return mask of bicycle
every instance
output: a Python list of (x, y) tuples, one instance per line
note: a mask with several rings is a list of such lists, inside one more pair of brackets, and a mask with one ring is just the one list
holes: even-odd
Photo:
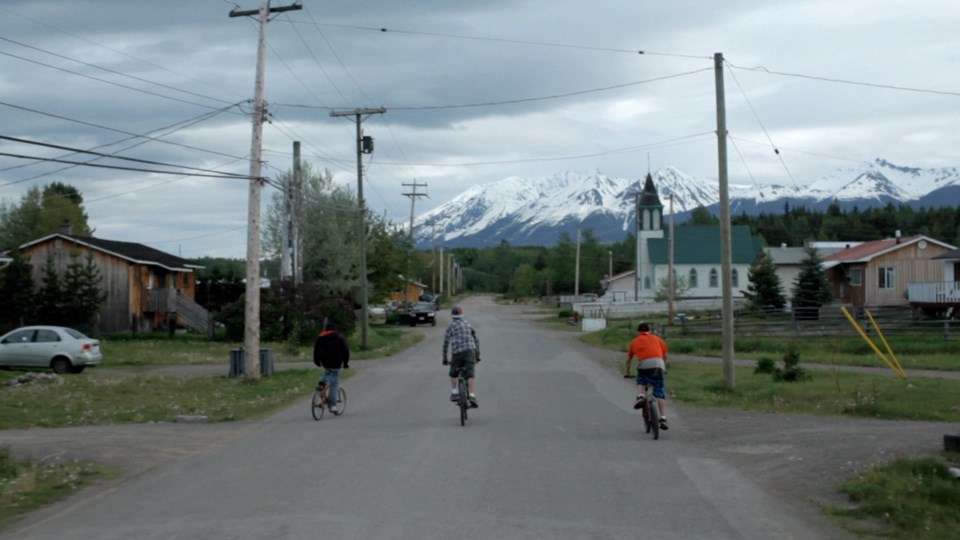
[[(642, 416), (646, 433), (653, 433), (654, 441), (659, 439), (661, 413), (660, 412), (659, 403), (656, 397), (652, 393), (652, 385), (645, 385), (643, 388), (644, 405), (641, 409)], [(635, 378), (626, 373), (623, 378)]]
[[(329, 389), (326, 382), (319, 382), (315, 390), (311, 403), (311, 411), (313, 418), (317, 421), (321, 420), (325, 412), (328, 408), (328, 403)], [(337, 405), (337, 411), (332, 414), (339, 416), (345, 411), (346, 401), (346, 394), (342, 385), (338, 388)]]
[(464, 426), (468, 416), (468, 410), (471, 406), (469, 402), (468, 389), (467, 381), (464, 377), (464, 370), (462, 366), (457, 372), (457, 377), (458, 397), (457, 404), (460, 410), (460, 425)]
[(652, 386), (647, 384), (644, 388), (644, 405), (641, 410), (644, 422), (646, 433), (653, 433), (654, 440), (659, 440), (660, 424), (660, 413), (659, 404), (656, 397), (652, 396)]

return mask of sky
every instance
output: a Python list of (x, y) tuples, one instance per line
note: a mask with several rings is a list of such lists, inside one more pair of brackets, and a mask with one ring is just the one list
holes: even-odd
[[(337, 183), (357, 190), (356, 117), (330, 114), (383, 106), (385, 113), (363, 116), (363, 134), (374, 139), (374, 152), (363, 156), (363, 192), (367, 210), (402, 225), (473, 186), (513, 177), (541, 177), (564, 171), (586, 171), (634, 180), (668, 165), (712, 182), (718, 179), (716, 53), (722, 54), (730, 184), (801, 185), (878, 158), (909, 167), (934, 168), (960, 166), (960, 2), (953, 0), (778, 0), (774, 1), (500, 0), (465, 2), (446, 0), (302, 0), (302, 9), (273, 14), (267, 26), (264, 85), (268, 122), (263, 125), (263, 176), (271, 180), (293, 168), (293, 141), (300, 141), (302, 158), (315, 170), (330, 169)], [(80, 190), (96, 237), (141, 243), (185, 257), (246, 257), (253, 100), (259, 27), (257, 17), (230, 17), (231, 10), (257, 10), (261, 4), (216, 0), (2, 0), (0, 14), (0, 201), (16, 205), (27, 190), (60, 181)], [(278, 192), (269, 182), (262, 191), (262, 214)], [(72, 153), (78, 149), (110, 156)], [(294, 3), (272, 1), (273, 8)]]

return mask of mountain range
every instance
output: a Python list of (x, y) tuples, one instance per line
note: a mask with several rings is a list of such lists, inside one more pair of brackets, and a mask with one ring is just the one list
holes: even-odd
[[(642, 190), (644, 180), (611, 177), (598, 172), (566, 171), (539, 178), (509, 177), (492, 183), (471, 187), (446, 203), (418, 216), (414, 223), (415, 242), (418, 247), (430, 247), (432, 241), (448, 247), (482, 247), (499, 245), (503, 239), (515, 246), (556, 244), (560, 233), (567, 232), (575, 239), (577, 229), (592, 229), (597, 240), (603, 243), (621, 241), (635, 226), (635, 194)], [(881, 158), (852, 168), (842, 169), (805, 186), (761, 185), (730, 185), (728, 190), (731, 214), (782, 213), (785, 206), (824, 210), (834, 202), (847, 211), (894, 204), (905, 204), (916, 207), (960, 206), (960, 167), (926, 169), (897, 166)], [(702, 206), (715, 215), (719, 214), (719, 187), (716, 181), (697, 178), (671, 166), (651, 173), (667, 217), (672, 210), (676, 224), (683, 223), (697, 207)]]

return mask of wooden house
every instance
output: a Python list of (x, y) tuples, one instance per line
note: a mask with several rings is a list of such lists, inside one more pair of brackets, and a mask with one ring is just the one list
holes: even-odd
[(906, 305), (914, 300), (908, 298), (909, 284), (918, 282), (937, 283), (944, 281), (944, 263), (933, 258), (953, 251), (956, 247), (922, 235), (901, 238), (898, 233), (895, 238), (867, 242), (827, 255), (822, 258), (833, 293), (836, 302), (857, 307)]
[(196, 280), (194, 270), (201, 267), (181, 258), (138, 243), (125, 242), (78, 236), (62, 232), (49, 235), (21, 246), (20, 252), (32, 266), (34, 279), (39, 286), (47, 259), (51, 258), (56, 269), (62, 276), (71, 260), (71, 256), (78, 256), (82, 263), (90, 254), (101, 275), (101, 287), (107, 296), (100, 313), (99, 330), (107, 332), (132, 331), (151, 331), (175, 325), (189, 328), (202, 332), (209, 332), (212, 319), (206, 310), (195, 302)]

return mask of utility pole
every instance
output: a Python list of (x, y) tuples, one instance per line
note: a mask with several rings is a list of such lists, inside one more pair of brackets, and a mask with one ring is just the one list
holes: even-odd
[(362, 330), (361, 349), (368, 350), (368, 335), (369, 331), (368, 310), (368, 283), (366, 253), (366, 240), (365, 203), (363, 193), (363, 177), (362, 154), (373, 152), (373, 138), (362, 136), (361, 124), (363, 116), (373, 114), (382, 114), (386, 112), (386, 108), (360, 108), (341, 112), (330, 110), (330, 117), (356, 116), (356, 139), (359, 221), (360, 261), (361, 295), (361, 306), (362, 312), (360, 317)]
[(576, 257), (575, 266), (574, 300), (574, 302), (579, 302), (579, 287), (580, 265), (581, 234), (580, 228), (577, 232)]
[(722, 310), (722, 358), (725, 389), (732, 390), (734, 387), (734, 369), (733, 365), (734, 347), (734, 325), (732, 303), (732, 248), (728, 182), (726, 139), (727, 135), (725, 112), (725, 100), (723, 76), (723, 53), (715, 53), (714, 59), (716, 93), (719, 178), (721, 250)]
[(260, 222), (261, 187), (262, 181), (261, 172), (262, 126), (265, 117), (264, 104), (264, 72), (269, 14), (303, 9), (301, 4), (270, 8), (269, 1), (257, 10), (244, 10), (234, 9), (229, 13), (229, 17), (258, 16), (260, 22), (253, 109), (252, 116), (252, 136), (249, 174), (250, 182), (248, 201), (248, 234), (246, 272), (244, 348), (244, 376), (249, 379), (258, 379), (260, 375)]
[(673, 207), (674, 195), (672, 189), (669, 198), (669, 209), (670, 215), (669, 228), (668, 261), (668, 324), (673, 324), (675, 313), (675, 293), (676, 281), (674, 273), (674, 220)]
[[(407, 187), (412, 187), (412, 192), (406, 193), (402, 193), (402, 195), (411, 199), (410, 226), (409, 231), (411, 252), (408, 255), (405, 275), (412, 276), (411, 263), (412, 265), (412, 254), (415, 249), (414, 232), (415, 202), (418, 197), (427, 197), (426, 193), (417, 193), (417, 187), (427, 187), (427, 184), (418, 184), (415, 178), (413, 184), (403, 183), (402, 186)], [(404, 300), (407, 304), (409, 287), (404, 287)]]
[(301, 150), (300, 141), (295, 141), (293, 147), (294, 157), (293, 180), (293, 205), (292, 247), (292, 272), (294, 287), (299, 289), (303, 282), (303, 237), (302, 233), (303, 227), (303, 183), (301, 163)]

